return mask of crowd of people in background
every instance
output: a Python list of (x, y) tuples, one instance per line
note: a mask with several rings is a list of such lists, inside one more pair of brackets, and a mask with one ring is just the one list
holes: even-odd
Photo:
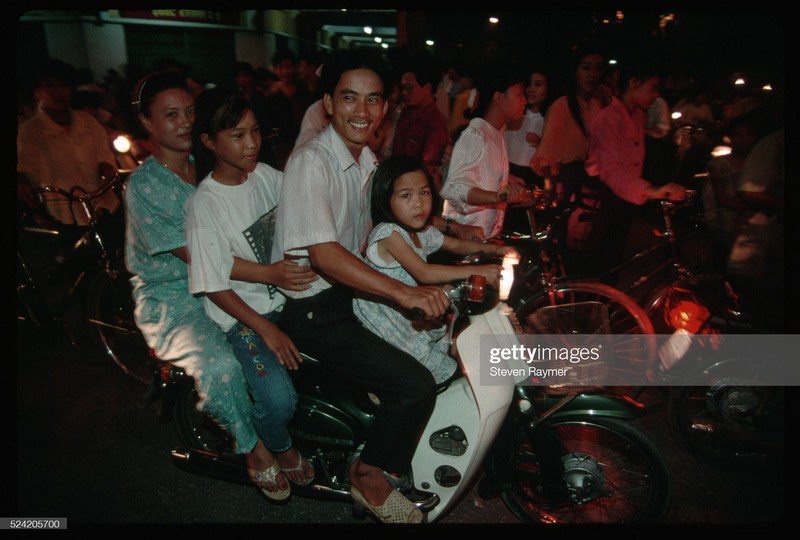
[[(272, 500), (287, 498), (291, 485), (311, 482), (314, 473), (284, 431), (296, 400), (287, 371), (299, 367), (299, 348), (335, 356), (334, 367), (373, 388), (385, 412), (368, 447), (351, 468), (353, 495), (383, 521), (420, 521), (419, 510), (396, 496), (381, 471), (403, 474), (410, 460), (409, 440), (430, 408), (435, 384), (448, 379), (456, 368), (443, 344), (403, 351), (390, 342), (415, 343), (411, 338), (399, 338), (401, 313), (379, 322), (388, 300), (408, 309), (418, 307), (431, 316), (441, 316), (447, 302), (438, 288), (425, 286), (463, 274), (428, 263), (426, 257), (442, 249), (464, 254), (482, 244), (502, 255), (505, 249), (485, 242), (504, 229), (525, 227), (517, 210), (529, 204), (531, 189), (546, 189), (556, 202), (576, 204), (561, 235), (568, 271), (598, 273), (621, 257), (634, 207), (656, 198), (682, 198), (686, 187), (700, 190), (705, 219), (725, 255), (728, 272), (745, 288), (759, 291), (749, 308), (760, 313), (764, 298), (782, 298), (784, 164), (782, 90), (724, 90), (668, 70), (654, 57), (622, 60), (617, 69), (608, 69), (609, 53), (589, 42), (573, 50), (570, 65), (550, 66), (543, 57), (526, 64), (446, 62), (426, 52), (395, 50), (381, 57), (387, 69), (334, 52), (277, 50), (268, 67), (234, 62), (227, 80), (197, 81), (190, 67), (165, 58), (145, 77), (110, 70), (99, 78), (54, 59), (31, 71), (28, 91), (20, 89), (18, 107), (18, 200), (32, 206), (31, 189), (44, 185), (82, 186), (89, 191), (118, 165), (111, 140), (120, 133), (132, 136), (135, 168), (126, 197), (128, 263), (134, 277), (138, 324), (161, 359), (181, 361), (197, 379), (203, 406), (230, 428), (247, 459), (253, 480)], [(195, 345), (205, 340), (223, 361), (214, 368), (245, 373), (221, 386), (208, 375), (208, 354)], [(259, 371), (266, 365), (284, 375), (267, 389)], [(67, 208), (52, 208), (53, 218), (78, 227)], [(382, 359), (373, 374), (354, 358)], [(496, 280), (500, 269), (489, 265), (472, 269)], [(429, 327), (423, 344), (437, 342), (442, 328)], [(242, 243), (239, 229), (270, 238)], [(334, 285), (343, 283), (356, 291), (355, 316), (351, 298)], [(726, 142), (731, 154), (712, 158), (711, 149)], [(298, 248), (301, 262), (282, 263), (284, 255)], [(332, 327), (311, 315), (322, 313), (345, 326)], [(372, 200), (351, 186), (371, 185)], [(121, 201), (112, 198), (106, 208), (116, 213)]]
[[(731, 87), (730, 81), (710, 81), (676, 70), (662, 69), (659, 95), (647, 112), (645, 176), (660, 184), (675, 180), (687, 183), (693, 174), (704, 171), (710, 157), (710, 145), (720, 143), (732, 122), (743, 115), (756, 116), (762, 131), (769, 122), (781, 123), (772, 104), (781, 88), (771, 92), (745, 85)], [(554, 168), (585, 159), (585, 151), (569, 147), (582, 141), (594, 114), (620, 91), (612, 73), (618, 75), (620, 70), (608, 70), (606, 51), (596, 50), (596, 73), (584, 76), (585, 82), (576, 77), (577, 65), (554, 66), (546, 57), (520, 63), (530, 104), (523, 119), (508, 123), (504, 131), (513, 175), (525, 178), (528, 183), (541, 185), (543, 177), (542, 164), (546, 158)], [(393, 86), (388, 93), (390, 108), (372, 144), (381, 159), (392, 155), (396, 126), (401, 123), (398, 152), (409, 153), (409, 146), (426, 147), (424, 160), (441, 188), (455, 141), (470, 120), (463, 113), (474, 106), (474, 76), (479, 66), (473, 60), (449, 62), (426, 53), (407, 53), (401, 49), (385, 55), (393, 71)], [(327, 121), (321, 106), (320, 74), (327, 52), (322, 50), (299, 53), (284, 49), (275, 52), (270, 66), (256, 66), (240, 60), (231, 65), (229, 80), (198, 80), (192, 77), (195, 68), (167, 57), (153, 66), (153, 70), (171, 69), (184, 74), (195, 97), (206, 88), (219, 87), (239, 90), (248, 100), (258, 116), (266, 141), (261, 152), (261, 160), (281, 170), (293, 147), (305, 137), (322, 129)], [(125, 134), (135, 138), (133, 152), (138, 161), (149, 154), (146, 139), (130, 107), (130, 92), (140, 73), (127, 76), (112, 68), (98, 78), (88, 70), (67, 66), (72, 109), (92, 115), (110, 136)], [(19, 78), (17, 118), (19, 125), (37, 113), (40, 102), (33, 91), (35, 66)], [(552, 107), (549, 130), (567, 130), (563, 136), (544, 137), (544, 114)], [(417, 131), (424, 131), (426, 139), (436, 138), (433, 144), (403, 133), (412, 123)], [(588, 96), (580, 116), (575, 113), (583, 102), (575, 96)], [(574, 122), (575, 134), (563, 123), (561, 117)], [(553, 145), (560, 145), (558, 157), (549, 156)], [(440, 135), (442, 119), (448, 134)], [(313, 125), (312, 131), (303, 132), (303, 125)], [(417, 109), (427, 107), (424, 115)], [(555, 176), (561, 170), (549, 170)], [(538, 148), (540, 156), (532, 158)]]

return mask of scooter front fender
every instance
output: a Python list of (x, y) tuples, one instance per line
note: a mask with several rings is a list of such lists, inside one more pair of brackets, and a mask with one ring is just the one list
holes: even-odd
[(518, 400), (528, 400), (535, 403), (536, 414), (547, 414), (547, 418), (556, 418), (567, 416), (581, 415), (610, 417), (625, 420), (632, 420), (646, 415), (646, 406), (629, 396), (602, 388), (595, 390), (583, 391), (572, 397), (551, 414), (545, 412), (567, 398), (562, 396), (543, 393), (541, 388), (535, 387), (518, 387), (516, 392)]
[(463, 376), (451, 382), (447, 389), (438, 394), (434, 410), (424, 430), (412, 460), (414, 485), (418, 491), (436, 493), (442, 501), (428, 513), (428, 522), (434, 522), (452, 508), (470, 486), (503, 423), (514, 396), (515, 381), (512, 377), (493, 381), (492, 385), (480, 384), (479, 376), (481, 340), (491, 340), (492, 346), (509, 347), (518, 343), (513, 327), (504, 312), (505, 304), (499, 306), (484, 314), (471, 317), (470, 324), (459, 336), (456, 342)]

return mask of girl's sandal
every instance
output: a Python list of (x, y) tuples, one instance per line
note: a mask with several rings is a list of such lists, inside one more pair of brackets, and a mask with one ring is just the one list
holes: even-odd
[[(288, 481), (281, 470), (280, 466), (275, 459), (270, 467), (261, 471), (256, 471), (252, 469), (248, 469), (248, 473), (250, 478), (261, 490), (264, 495), (268, 498), (275, 501), (283, 501), (289, 497), (291, 490), (290, 485)], [(278, 479), (279, 475), (283, 477), (287, 487), (283, 489), (279, 488)], [(266, 487), (274, 487), (279, 489), (270, 491)]]
[[(315, 478), (315, 468), (301, 455), (299, 451), (296, 451), (298, 459), (297, 463), (294, 467), (288, 468), (283, 467), (282, 472), (287, 473), (300, 472), (304, 476), (303, 480), (293, 480), (287, 476), (287, 479), (291, 482), (299, 486), (305, 486), (311, 483)], [(311, 475), (307, 476), (306, 469), (311, 469)]]
[(387, 498), (383, 505), (377, 506), (370, 504), (356, 487), (351, 486), (350, 492), (351, 496), (355, 503), (363, 507), (371, 513), (380, 521), (384, 523), (422, 523), (424, 515), (420, 509), (398, 491), (393, 490)]

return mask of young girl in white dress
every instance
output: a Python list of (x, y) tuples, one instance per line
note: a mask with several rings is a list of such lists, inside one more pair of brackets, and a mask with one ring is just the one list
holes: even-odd
[[(501, 267), (494, 264), (455, 266), (427, 263), (427, 256), (441, 249), (459, 255), (466, 255), (478, 251), (501, 257), (508, 253), (517, 253), (513, 247), (459, 239), (445, 235), (429, 223), (434, 206), (432, 182), (421, 162), (413, 157), (395, 156), (385, 160), (374, 172), (371, 199), (371, 213), (374, 227), (369, 236), (364, 258), (371, 267), (409, 285), (426, 284), (443, 284), (477, 274), (486, 277), (488, 283), (497, 286), (499, 282)], [(364, 326), (387, 341), (412, 355), (431, 371), (437, 383), (444, 382), (456, 372), (457, 363), (450, 353), (445, 335), (447, 326), (446, 321), (412, 321), (394, 305), (361, 296), (354, 299), (354, 312)]]

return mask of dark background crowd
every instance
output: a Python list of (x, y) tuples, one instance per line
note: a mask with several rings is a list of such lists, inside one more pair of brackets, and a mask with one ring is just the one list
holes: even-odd
[[(513, 63), (528, 74), (535, 69), (547, 76), (547, 93), (539, 109), (544, 116), (549, 105), (568, 92), (572, 66), (570, 57), (576, 47), (589, 39), (605, 52), (602, 88), (606, 95), (619, 95), (621, 82), (614, 60), (637, 48), (653, 51), (652, 61), (660, 76), (658, 105), (671, 117), (659, 127), (648, 126), (643, 177), (656, 185), (677, 182), (702, 192), (707, 209), (734, 208), (741, 203), (723, 198), (712, 185), (711, 177), (727, 176), (727, 183), (742, 167), (745, 156), (760, 138), (784, 126), (786, 113), (783, 22), (779, 11), (685, 11), (674, 17), (654, 17), (654, 11), (496, 11), (500, 24), (487, 24), (488, 13), (434, 11), (406, 12), (407, 42), (382, 51), (392, 71), (394, 86), (386, 90), (390, 109), (370, 145), (381, 160), (407, 144), (394, 145), (398, 120), (404, 130), (403, 110), (420, 106), (403, 86), (403, 73), (414, 72), (417, 84), (431, 93), (421, 104), (437, 109), (448, 128), (441, 148), (424, 159), (439, 186), (445, 180), (450, 154), (461, 130), (468, 123), (463, 108), (475, 83), (476, 74), (500, 63)], [(131, 105), (131, 93), (137, 80), (150, 70), (173, 69), (187, 76), (196, 95), (213, 86), (240, 91), (256, 111), (264, 137), (260, 160), (282, 170), (304, 127), (322, 94), (318, 83), (329, 50), (304, 46), (299, 52), (283, 45), (272, 52), (270, 65), (257, 65), (235, 60), (222, 71), (229, 75), (215, 80), (205, 79), (202, 58), (193, 63), (166, 57), (147, 65), (129, 65), (124, 72), (113, 69), (99, 75), (87, 69), (29, 60), (35, 51), (18, 50), (17, 83), (17, 126), (33, 117), (38, 105), (34, 90), (48, 70), (57, 69), (72, 91), (70, 107), (90, 114), (105, 128), (110, 142), (121, 133), (135, 141), (123, 168), (128, 168), (150, 154), (145, 135)], [(718, 160), (711, 152), (721, 145), (732, 149), (732, 155)], [(415, 46), (415, 37), (431, 37), (434, 47)], [(733, 240), (729, 229), (721, 233), (727, 250)], [(315, 131), (325, 123), (324, 113), (316, 118)], [(748, 130), (746, 144), (735, 136), (744, 129)]]

